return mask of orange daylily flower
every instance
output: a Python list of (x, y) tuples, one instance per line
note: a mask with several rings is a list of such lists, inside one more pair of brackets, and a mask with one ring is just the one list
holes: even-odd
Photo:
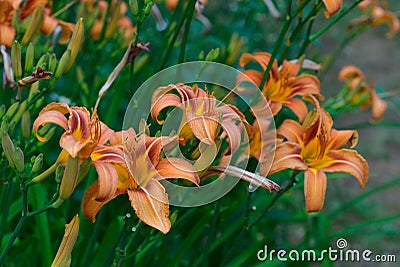
[(328, 18), (333, 15), (335, 14), (341, 9), (342, 5), (342, 0), (323, 0), (323, 2), (327, 10), (325, 13), (325, 16)]
[[(314, 95), (321, 99), (324, 98), (320, 94), (320, 82), (315, 76), (308, 74), (304, 74), (298, 75), (300, 68), (300, 64), (290, 62), (285, 60), (279, 68), (276, 60), (275, 59), (266, 82), (262, 90), (262, 92), (268, 103), (273, 114), (276, 115), (284, 105), (289, 108), (296, 114), (301, 122), (307, 114), (308, 110), (304, 102), (295, 96)], [(239, 65), (242, 67), (246, 66), (252, 60), (257, 62), (265, 72), (271, 56), (269, 53), (263, 52), (258, 52), (253, 54), (245, 53), (239, 58)], [(250, 69), (242, 72), (246, 75), (258, 86), (260, 86), (264, 73), (259, 71)], [(243, 82), (243, 78), (239, 78), (238, 82)]]
[[(338, 78), (341, 81), (349, 80), (349, 90), (351, 91), (358, 90), (353, 96), (351, 100), (350, 100), (352, 104), (360, 104), (360, 107), (364, 109), (371, 107), (372, 109), (372, 117), (374, 120), (378, 120), (382, 118), (385, 111), (387, 107), (387, 103), (381, 99), (374, 89), (373, 85), (368, 85), (365, 81), (365, 77), (362, 71), (357, 67), (353, 65), (348, 65), (343, 67), (339, 73)], [(367, 94), (369, 97), (362, 101), (362, 97)]]
[[(70, 156), (75, 157), (79, 156), (81, 159), (88, 158), (93, 149), (96, 144), (105, 144), (113, 132), (103, 123), (99, 121), (96, 112), (91, 118), (88, 110), (83, 107), (70, 107), (65, 103), (54, 103), (54, 102), (47, 105), (39, 114), (33, 125), (33, 129), (36, 136), (40, 141), (45, 142), (47, 139), (39, 135), (38, 132), (39, 127), (49, 123), (55, 124), (63, 128), (65, 132), (60, 139), (60, 145)], [(69, 118), (65, 118), (65, 114), (69, 114)]]
[(200, 183), (199, 178), (192, 165), (183, 160), (175, 158), (160, 158), (161, 149), (166, 144), (172, 142), (174, 138), (166, 137), (149, 137), (143, 134), (138, 137), (132, 128), (126, 131), (115, 133), (110, 139), (112, 146), (120, 146), (126, 158), (126, 164), (115, 164), (114, 169), (118, 174), (118, 180), (116, 184), (111, 186), (116, 186), (115, 192), (102, 196), (99, 200), (99, 191), (102, 181), (98, 181), (91, 185), (85, 193), (82, 204), (83, 214), (94, 222), (96, 214), (104, 205), (117, 196), (121, 194), (127, 194), (132, 207), (135, 211), (137, 216), (145, 223), (165, 233), (170, 229), (168, 196), (164, 188), (159, 181), (163, 179), (176, 178), (186, 179), (197, 185)]
[(29, 0), (25, 1), (23, 6), (20, 7), (22, 0), (6, 0), (0, 2), (0, 44), (3, 44), (9, 47), (11, 47), (15, 37), (16, 31), (11, 25), (11, 23), (14, 12), (19, 11), (19, 18), (22, 22), (27, 18), (32, 15), (37, 6), (41, 6), (43, 11), (43, 18), (40, 27), (40, 31), (46, 36), (50, 34), (55, 30), (56, 26), (61, 26), (61, 38), (59, 39), (59, 43), (66, 43), (69, 39), (71, 35), (74, 28), (74, 24), (69, 23), (56, 19), (51, 16), (52, 8), (52, 1), (42, 0)]
[(304, 170), (304, 192), (307, 212), (315, 212), (322, 209), (324, 203), (327, 181), (326, 172), (344, 172), (352, 174), (359, 182), (362, 189), (368, 180), (368, 165), (365, 159), (354, 150), (342, 148), (345, 144), (349, 144), (350, 148), (355, 147), (357, 140), (357, 132), (352, 130), (336, 130), (332, 128), (332, 119), (328, 112), (317, 105), (317, 109), (310, 111), (302, 125), (293, 120), (285, 120), (278, 130), (278, 134), (287, 140), (276, 147), (275, 158), (270, 173), (271, 174), (278, 172), (285, 169), (291, 169)]
[(381, 5), (379, 1), (375, 0), (365, 0), (358, 4), (358, 6), (366, 15), (355, 20), (350, 23), (350, 27), (351, 26), (362, 24), (369, 24), (376, 27), (382, 24), (387, 24), (389, 27), (389, 31), (386, 36), (390, 38), (394, 37), (400, 29), (400, 22), (396, 14), (387, 10), (386, 7)]
[[(220, 125), (227, 135), (230, 143), (230, 147), (228, 154), (237, 150), (241, 141), (242, 123), (247, 127), (247, 123), (243, 114), (233, 105), (218, 103), (218, 100), (212, 95), (195, 85), (192, 87), (182, 84), (174, 84), (164, 87), (160, 87), (153, 92), (152, 100), (151, 117), (160, 124), (164, 124), (163, 120), (158, 119), (158, 115), (164, 108), (173, 106), (181, 108), (184, 112), (179, 134), (183, 136), (185, 142), (193, 135), (201, 141), (207, 144), (211, 144), (220, 136), (217, 130)], [(178, 95), (171, 93), (173, 92), (179, 93)]]

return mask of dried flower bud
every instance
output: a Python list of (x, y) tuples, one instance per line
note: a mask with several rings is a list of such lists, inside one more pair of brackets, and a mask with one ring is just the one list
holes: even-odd
[(34, 12), (31, 16), (30, 22), (28, 27), (23, 37), (22, 41), (22, 45), (27, 45), (32, 39), (37, 32), (41, 24), (43, 17), (43, 11), (41, 6), (40, 5), (36, 7)]
[(65, 225), (65, 232), (62, 240), (56, 255), (52, 263), (51, 267), (65, 266), (69, 266), (68, 264), (71, 260), (70, 255), (76, 242), (79, 230), (79, 215), (74, 215), (76, 216), (72, 219), (70, 223)]
[(59, 198), (63, 200), (67, 199), (71, 196), (74, 191), (77, 184), (80, 166), (80, 158), (78, 157), (73, 157), (69, 156), (67, 160), (63, 176), (60, 187)]
[(35, 157), (35, 159), (33, 163), (32, 170), (33, 173), (36, 173), (40, 171), (43, 165), (43, 155), (41, 152), (39, 155)]
[(15, 166), (18, 172), (22, 173), (24, 170), (24, 154), (22, 150), (18, 147), (16, 147), (14, 151), (14, 156), (13, 154), (14, 162)]
[(14, 74), (17, 80), (21, 79), (22, 73), (21, 52), (21, 47), (18, 41), (14, 41), (14, 43), (11, 50), (11, 58)]
[(32, 43), (29, 43), (26, 53), (25, 58), (25, 76), (29, 75), (33, 70), (34, 52), (34, 47)]
[(69, 44), (67, 48), (71, 50), (71, 55), (70, 60), (64, 72), (68, 71), (74, 62), (77, 55), (80, 49), (81, 45), (83, 41), (84, 33), (84, 29), (83, 18), (80, 18), (76, 24), (75, 29), (73, 33)]
[(15, 168), (14, 157), (14, 152), (15, 150), (14, 145), (8, 133), (2, 133), (2, 147), (8, 161), (11, 168)]
[(60, 60), (54, 75), (55, 79), (59, 79), (66, 71), (70, 61), (71, 57), (71, 49), (67, 49), (63, 54)]
[(30, 137), (31, 131), (31, 127), (30, 114), (28, 110), (26, 110), (23, 114), (22, 116), (21, 123), (22, 134), (24, 138), (28, 139)]
[(36, 71), (34, 72), (29, 76), (25, 77), (17, 82), (20, 87), (23, 87), (34, 83), (39, 80), (44, 79), (45, 79), (49, 80), (52, 73), (44, 70), (39, 66), (38, 66)]

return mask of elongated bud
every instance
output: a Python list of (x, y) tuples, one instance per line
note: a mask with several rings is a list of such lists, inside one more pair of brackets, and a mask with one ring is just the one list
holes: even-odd
[(18, 109), (18, 110), (12, 118), (11, 121), (11, 125), (13, 125), (13, 126), (17, 124), (21, 118), (23, 114), (26, 110), (27, 106), (27, 100), (26, 100), (22, 102)]
[(1, 120), (3, 116), (4, 116), (6, 112), (6, 107), (4, 104), (0, 106), (0, 118)]
[(25, 76), (29, 75), (34, 71), (33, 67), (34, 57), (34, 47), (32, 43), (29, 43), (26, 53), (25, 58), (25, 68), (24, 70)]
[(83, 162), (80, 166), (77, 182), (78, 185), (84, 178), (85, 178), (89, 171), (91, 166), (91, 161), (89, 157), (88, 159)]
[(11, 57), (12, 65), (16, 79), (17, 80), (21, 79), (22, 73), (21, 52), (21, 47), (18, 41), (14, 41), (14, 43), (11, 50)]
[(55, 176), (55, 180), (57, 184), (61, 183), (65, 169), (63, 165), (59, 164), (56, 169)]
[(18, 147), (16, 149), (15, 147), (13, 158), (14, 156), (14, 163), (16, 168), (18, 172), (22, 173), (24, 170), (24, 154), (22, 150)]
[(20, 25), (21, 24), (19, 20), (19, 10), (17, 9), (15, 10), (14, 11), (11, 23), (11, 25), (14, 29), (18, 29), (18, 28)]
[(3, 132), (2, 135), (2, 147), (8, 161), (11, 168), (15, 168), (14, 157), (14, 152), (15, 150), (14, 145), (9, 135), (8, 134)]
[(57, 66), (57, 59), (55, 54), (54, 53), (49, 56), (48, 66), (48, 70), (49, 72), (54, 73), (55, 70)]
[(137, 17), (139, 12), (138, 9), (138, 4), (137, 0), (129, 0), (129, 4), (132, 14), (136, 17)]
[(31, 126), (30, 115), (29, 111), (26, 110), (23, 114), (22, 116), (21, 125), (22, 133), (24, 138), (28, 139), (30, 137), (31, 131)]
[(47, 54), (45, 54), (41, 56), (36, 66), (36, 69), (41, 68), (41, 69), (45, 69), (47, 68), (47, 64), (49, 55)]
[(39, 155), (35, 157), (35, 159), (33, 163), (32, 169), (32, 173), (38, 173), (41, 169), (43, 165), (43, 155), (41, 152)]
[(63, 176), (60, 187), (59, 198), (63, 200), (68, 199), (72, 194), (77, 184), (80, 166), (80, 161), (79, 157), (72, 158), (74, 157), (69, 156), (67, 160)]
[(66, 71), (70, 61), (71, 57), (71, 49), (67, 49), (63, 54), (60, 60), (54, 75), (55, 79), (59, 79)]
[(111, 21), (108, 23), (107, 24), (105, 32), (105, 35), (104, 35), (106, 39), (110, 38), (117, 30), (118, 24), (118, 22), (120, 18), (121, 10), (121, 4), (118, 2), (115, 6), (113, 13), (111, 16)]
[(36, 7), (34, 12), (31, 16), (30, 22), (28, 27), (24, 35), (21, 43), (25, 46), (26, 45), (29, 43), (37, 32), (41, 24), (43, 17), (43, 13), (42, 8), (40, 5)]
[(64, 72), (68, 71), (74, 62), (77, 55), (81, 47), (81, 45), (83, 41), (84, 33), (84, 29), (83, 18), (80, 18), (76, 24), (75, 29), (72, 35), (68, 48), (69, 49), (71, 50), (71, 54), (69, 62)]
[(16, 102), (14, 103), (10, 106), (5, 114), (5, 117), (9, 119), (12, 118), (17, 111), (19, 107), (19, 102)]
[(212, 49), (207, 55), (205, 59), (205, 61), (213, 61), (218, 58), (219, 54), (219, 48), (215, 48), (217, 49)]
[(71, 254), (77, 239), (78, 234), (79, 230), (79, 224), (80, 222), (79, 217), (80, 216), (76, 215), (75, 216), (71, 221), (70, 223), (65, 225), (65, 232), (63, 238), (59, 247), (56, 255), (52, 263), (51, 267), (68, 266), (71, 260)]
[(147, 16), (151, 13), (152, 7), (154, 4), (152, 1), (147, 1), (146, 5), (144, 9), (144, 13), (146, 17)]

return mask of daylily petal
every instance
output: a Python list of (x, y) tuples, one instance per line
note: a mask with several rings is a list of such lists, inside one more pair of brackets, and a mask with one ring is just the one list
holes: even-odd
[(343, 172), (348, 173), (354, 176), (359, 181), (361, 188), (365, 188), (364, 187), (368, 180), (368, 173), (369, 171), (368, 164), (365, 159), (354, 150), (344, 149), (339, 150), (332, 150), (328, 152), (327, 156), (332, 159), (327, 166), (322, 169), (325, 172)]
[(288, 81), (286, 87), (291, 88), (291, 92), (289, 96), (302, 95), (316, 95), (319, 99), (323, 99), (323, 97), (320, 93), (320, 83), (317, 77), (309, 74), (302, 74), (302, 75), (295, 77), (293, 77)]
[(358, 138), (358, 132), (354, 130), (343, 130), (337, 131), (339, 130), (332, 129), (331, 134), (331, 140), (328, 146), (330, 150), (331, 149), (338, 149), (342, 147), (347, 144), (348, 144), (350, 148), (352, 148), (357, 144)]
[[(229, 146), (226, 152), (228, 155), (232, 153), (235, 153), (238, 149), (242, 141), (241, 136), (241, 132), (242, 132), (238, 124), (237, 126), (236, 123), (232, 121), (224, 121), (220, 124), (228, 136), (229, 142)], [(243, 137), (247, 140), (249, 139), (249, 136), (247, 136)]]
[(168, 159), (161, 159), (156, 167), (158, 173), (161, 179), (175, 178), (188, 180), (195, 184), (195, 185), (199, 185), (200, 181), (199, 177), (192, 164), (184, 160), (176, 158), (170, 158)]
[(348, 65), (344, 67), (343, 67), (339, 73), (338, 76), (339, 81), (343, 81), (347, 79), (359, 78), (363, 79), (365, 78), (363, 73), (359, 68), (354, 65)]
[(285, 59), (280, 67), (281, 75), (284, 77), (289, 77), (296, 76), (300, 70), (301, 66), (299, 64), (295, 63), (286, 60)]
[(155, 180), (150, 180), (147, 184), (145, 188), (134, 190), (128, 190), (128, 194), (131, 205), (135, 211), (136, 215), (145, 223), (159, 230), (165, 234), (170, 230), (171, 224), (169, 218), (169, 212), (168, 197), (163, 186), (159, 182)]
[(179, 96), (171, 94), (166, 94), (157, 99), (156, 101), (152, 103), (151, 114), (152, 118), (156, 120), (159, 124), (163, 124), (165, 120), (159, 120), (158, 117), (159, 113), (165, 108), (171, 106), (177, 106), (181, 105), (181, 100)]
[(98, 189), (96, 199), (98, 201), (103, 201), (107, 199), (112, 197), (115, 193), (117, 189), (118, 183), (118, 175), (116, 170), (112, 165), (112, 164), (99, 161), (94, 161), (92, 162), (95, 167), (98, 174)]
[[(246, 66), (249, 62), (253, 60), (255, 61), (265, 70), (268, 64), (271, 57), (271, 54), (270, 54), (266, 52), (257, 52), (253, 54), (247, 53), (243, 53), (239, 60), (239, 64), (241, 68), (242, 67)], [(276, 60), (274, 60), (273, 67), (277, 68), (278, 66)]]
[(64, 133), (60, 139), (60, 146), (65, 150), (73, 157), (77, 157), (79, 153), (87, 144), (87, 142), (82, 142), (81, 140), (77, 140), (74, 136), (70, 134)]
[(91, 132), (89, 126), (91, 120), (90, 119), (90, 115), (89, 111), (85, 108), (79, 107), (74, 107), (70, 109), (70, 116), (68, 122), (70, 133), (78, 140), (85, 140), (91, 137)]
[(121, 149), (115, 147), (103, 145), (97, 145), (93, 150), (91, 154), (90, 155), (93, 162), (99, 161), (109, 163), (124, 164), (125, 160), (123, 152)]
[[(162, 136), (164, 137), (158, 137), (156, 138), (152, 137), (146, 138), (145, 142), (146, 150), (147, 155), (152, 164), (155, 166), (159, 163), (160, 154), (162, 150), (162, 148), (170, 144), (175, 140), (176, 142), (177, 140), (178, 139), (172, 137), (168, 137)], [(177, 141), (176, 145), (178, 145)]]
[[(256, 70), (253, 70), (249, 69), (251, 70), (246, 70), (244, 71), (237, 77), (236, 82), (239, 84), (243, 82), (252, 82), (258, 86), (260, 85), (264, 74)], [(243, 88), (242, 89), (243, 91)]]
[(49, 111), (41, 112), (37, 118), (34, 122), (33, 126), (33, 130), (35, 134), (39, 141), (43, 142), (47, 142), (47, 138), (41, 137), (38, 133), (38, 128), (48, 123), (50, 123), (58, 125), (64, 129), (65, 130), (69, 129), (68, 128), (68, 121), (64, 114), (58, 111), (54, 110), (47, 110)]
[(321, 210), (323, 206), (326, 192), (327, 179), (325, 174), (322, 170), (309, 169), (304, 172), (304, 191), (306, 206), (306, 212), (317, 212)]
[(284, 142), (276, 147), (275, 153), (275, 157), (272, 165), (269, 171), (269, 175), (275, 173), (285, 169), (291, 169), (304, 170), (308, 168), (304, 163), (300, 155), (301, 148), (298, 144), (290, 142)]
[(371, 97), (372, 115), (373, 119), (374, 119), (378, 120), (382, 118), (385, 111), (387, 107), (387, 102), (381, 99), (373, 88), (371, 88), (370, 93)]
[(46, 36), (50, 35), (54, 30), (55, 28), (58, 24), (58, 20), (50, 16), (44, 14), (42, 22), (40, 26), (40, 32), (44, 34)]
[(11, 47), (13, 43), (15, 37), (16, 31), (13, 27), (5, 26), (7, 25), (0, 24), (0, 45), (2, 44), (8, 47)]
[(308, 111), (308, 109), (305, 103), (300, 99), (296, 98), (293, 98), (287, 101), (289, 102), (283, 105), (287, 107), (290, 109), (295, 113), (301, 123), (307, 115)]
[(94, 223), (96, 219), (95, 218), (100, 209), (106, 204), (117, 196), (125, 192), (121, 190), (117, 190), (114, 195), (109, 198), (102, 201), (97, 201), (96, 198), (97, 198), (99, 185), (98, 182), (95, 182), (87, 189), (83, 197), (82, 204), (82, 211), (84, 215)]
[(216, 132), (218, 125), (218, 119), (204, 116), (198, 116), (191, 113), (188, 114), (188, 123), (193, 133), (199, 140), (208, 144), (212, 144), (214, 141), (216, 136)]
[(282, 123), (277, 132), (277, 134), (283, 136), (287, 141), (296, 143), (300, 144), (302, 141), (303, 130), (300, 124), (297, 122), (293, 120), (287, 119)]
[(324, 3), (326, 8), (329, 15), (328, 17), (331, 16), (336, 13), (341, 9), (342, 5), (342, 0), (323, 0), (323, 4)]

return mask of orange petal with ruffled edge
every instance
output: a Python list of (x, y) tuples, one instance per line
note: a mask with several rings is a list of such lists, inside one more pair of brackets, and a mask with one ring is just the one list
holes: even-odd
[(157, 171), (159, 175), (159, 179), (166, 179), (173, 178), (184, 179), (190, 181), (196, 185), (199, 185), (200, 181), (199, 177), (192, 164), (184, 160), (176, 158), (164, 158), (166, 159), (161, 159), (156, 167)]
[(369, 167), (367, 162), (357, 151), (348, 149), (342, 149), (340, 150), (332, 150), (328, 152), (327, 156), (327, 160), (324, 164), (328, 166), (321, 168), (325, 172), (343, 172), (348, 173), (354, 176), (359, 182), (361, 188), (365, 188), (364, 187), (368, 180)]
[(341, 9), (342, 5), (342, 0), (323, 0), (323, 2), (327, 10), (327, 14), (325, 14), (326, 18), (327, 16), (328, 18), (336, 13)]
[(277, 132), (277, 134), (284, 137), (287, 141), (296, 143), (300, 144), (302, 142), (303, 134), (303, 130), (300, 124), (297, 122), (293, 120), (287, 119), (282, 123)]
[(44, 126), (46, 124), (50, 123), (58, 125), (64, 129), (65, 130), (69, 129), (68, 128), (68, 121), (64, 114), (58, 111), (54, 110), (50, 110), (43, 112), (42, 114), (42, 111), (34, 122), (33, 126), (33, 130), (35, 134), (39, 141), (44, 142), (45, 142), (49, 139), (40, 136), (38, 133), (38, 129), (40, 126)]
[(324, 172), (320, 170), (309, 169), (304, 172), (304, 191), (306, 207), (306, 212), (317, 212), (321, 210), (324, 204), (325, 196), (326, 192), (327, 180), (326, 176)]
[[(257, 52), (253, 54), (247, 53), (243, 53), (241, 56), (239, 60), (239, 64), (241, 68), (242, 67), (246, 66), (249, 62), (253, 60), (257, 62), (262, 68), (264, 70), (266, 69), (269, 62), (271, 58), (271, 54), (270, 54), (266, 52)], [(277, 61), (275, 59), (272, 67), (277, 69), (278, 67)]]
[(115, 193), (117, 189), (118, 183), (118, 175), (116, 170), (113, 166), (112, 164), (104, 162), (98, 161), (94, 161), (92, 162), (96, 169), (98, 176), (98, 189), (96, 199), (98, 201), (103, 201), (112, 197)]
[(158, 181), (154, 180), (150, 180), (147, 184), (145, 188), (127, 191), (131, 205), (139, 219), (150, 226), (155, 228), (159, 230), (165, 234), (170, 230), (171, 224), (169, 218), (169, 211), (168, 196), (164, 188)]

